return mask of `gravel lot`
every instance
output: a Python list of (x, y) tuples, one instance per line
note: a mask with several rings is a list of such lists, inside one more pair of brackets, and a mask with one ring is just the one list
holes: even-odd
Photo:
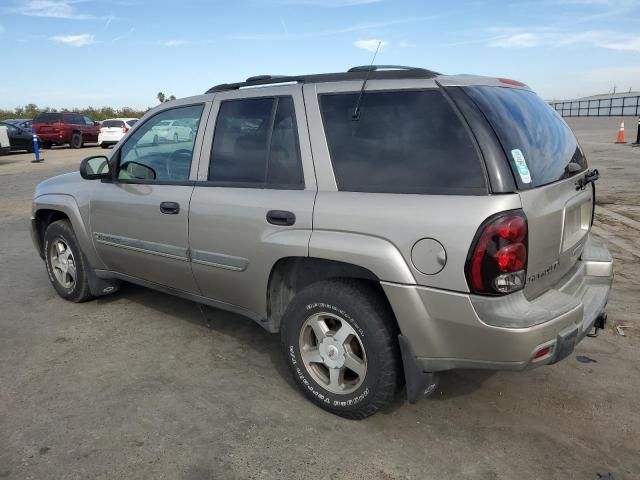
[[(436, 395), (415, 405), (406, 405), (400, 397), (390, 410), (362, 422), (347, 421), (323, 412), (304, 399), (289, 378), (277, 339), (248, 319), (130, 285), (114, 295), (76, 306), (57, 297), (29, 238), (30, 202), (35, 185), (44, 178), (76, 169), (82, 157), (103, 151), (98, 148), (44, 150), (45, 162), (33, 165), (29, 154), (0, 156), (0, 478), (22, 479), (139, 478), (200, 480), (236, 478), (391, 479), (593, 479), (610, 471), (616, 480), (640, 478), (640, 284), (637, 273), (640, 256), (640, 148), (613, 144), (620, 119), (578, 119), (571, 122), (593, 166), (600, 169), (595, 233), (606, 239), (616, 259), (616, 277), (610, 301), (608, 328), (596, 339), (586, 338), (571, 357), (559, 364), (524, 373), (463, 371), (445, 374)], [(628, 325), (625, 338), (615, 334), (615, 325)], [(635, 135), (635, 119), (628, 119), (628, 138)], [(587, 364), (576, 361), (576, 354), (596, 360)]]

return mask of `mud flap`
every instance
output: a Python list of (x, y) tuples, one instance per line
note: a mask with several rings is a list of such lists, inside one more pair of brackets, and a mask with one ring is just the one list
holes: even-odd
[(404, 369), (408, 403), (415, 404), (419, 399), (429, 396), (436, 390), (438, 383), (438, 376), (432, 372), (424, 372), (417, 362), (407, 339), (402, 335), (398, 335), (398, 337)]

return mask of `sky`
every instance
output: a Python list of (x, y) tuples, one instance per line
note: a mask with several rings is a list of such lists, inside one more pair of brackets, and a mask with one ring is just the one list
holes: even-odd
[(469, 1), (387, 0), (0, 0), (0, 109), (29, 103), (57, 108), (101, 106), (145, 108), (157, 104), (156, 95), (159, 91), (181, 97), (202, 93), (214, 84), (238, 81), (257, 74), (294, 74), (344, 71), (352, 66), (370, 63), (375, 47), (382, 44), (375, 63), (419, 66), (450, 74), (465, 73), (512, 78), (524, 81), (546, 99), (565, 99), (607, 92), (616, 87), (617, 91), (640, 90), (640, 0), (539, 0), (511, 1), (475, 0)]

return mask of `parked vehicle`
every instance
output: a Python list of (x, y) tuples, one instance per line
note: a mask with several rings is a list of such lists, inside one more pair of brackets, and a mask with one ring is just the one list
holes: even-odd
[(13, 124), (20, 128), (27, 130), (28, 129), (32, 129), (32, 119), (6, 119), (8, 120), (3, 120), (4, 122)]
[(8, 130), (6, 126), (0, 125), (0, 155), (5, 155), (11, 152), (11, 147), (8, 134)]
[(98, 142), (99, 127), (99, 123), (94, 121), (89, 117), (73, 112), (61, 112), (57, 113), (49, 112), (44, 112), (38, 114), (33, 121), (33, 128), (41, 140), (43, 148), (50, 148), (54, 145), (59, 145), (68, 144), (73, 148), (80, 148), (86, 143)]
[(98, 138), (98, 142), (102, 148), (107, 148), (118, 143), (139, 119), (135, 118), (117, 118), (113, 119), (108, 119), (103, 121), (100, 128), (100, 132)]
[(161, 141), (171, 141), (175, 142), (184, 141), (189, 141), (193, 140), (194, 130), (191, 125), (191, 121), (181, 120), (165, 120), (158, 123), (150, 130), (144, 140), (157, 144)]
[(33, 143), (33, 130), (30, 128), (23, 128), (19, 127), (14, 124), (3, 121), (0, 121), (0, 126), (6, 127), (11, 151), (25, 150), (32, 153), (34, 148)]
[[(66, 174), (41, 182), (35, 190), (31, 230), (37, 251), (45, 261), (51, 283), (61, 297), (78, 303), (117, 290), (119, 281), (128, 281), (248, 316), (270, 332), (280, 332), (283, 353), (296, 383), (310, 400), (326, 410), (348, 418), (366, 418), (388, 405), (404, 380), (409, 402), (434, 391), (438, 372), (459, 368), (520, 370), (552, 364), (568, 356), (584, 335), (603, 327), (613, 272), (611, 256), (603, 243), (591, 235), (598, 170), (590, 170), (575, 137), (562, 118), (524, 84), (513, 80), (472, 76), (447, 76), (416, 67), (356, 67), (345, 73), (280, 77), (262, 76), (211, 88), (206, 94), (165, 103), (148, 112), (109, 156), (86, 157), (78, 174)], [(168, 122), (194, 122), (199, 125), (190, 143), (150, 143), (147, 136)]]

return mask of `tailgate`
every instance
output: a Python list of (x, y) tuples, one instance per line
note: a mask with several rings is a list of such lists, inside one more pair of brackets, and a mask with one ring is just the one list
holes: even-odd
[(564, 121), (551, 107), (532, 91), (522, 88), (486, 86), (472, 86), (464, 89), (482, 111), (494, 130), (501, 144), (517, 185), (523, 209), (528, 221), (528, 247), (527, 274), (524, 292), (527, 297), (532, 298), (553, 287), (574, 265), (580, 257), (590, 229), (594, 199), (594, 190), (591, 183), (582, 189), (576, 187), (576, 181), (585, 175), (587, 162), (572, 131)]
[(574, 177), (562, 181), (531, 190), (520, 192), (522, 206), (528, 220), (529, 229), (527, 278), (524, 291), (527, 297), (532, 298), (542, 293), (557, 283), (573, 266), (581, 256), (591, 224), (593, 204), (593, 190), (590, 184), (583, 190), (576, 190)]

